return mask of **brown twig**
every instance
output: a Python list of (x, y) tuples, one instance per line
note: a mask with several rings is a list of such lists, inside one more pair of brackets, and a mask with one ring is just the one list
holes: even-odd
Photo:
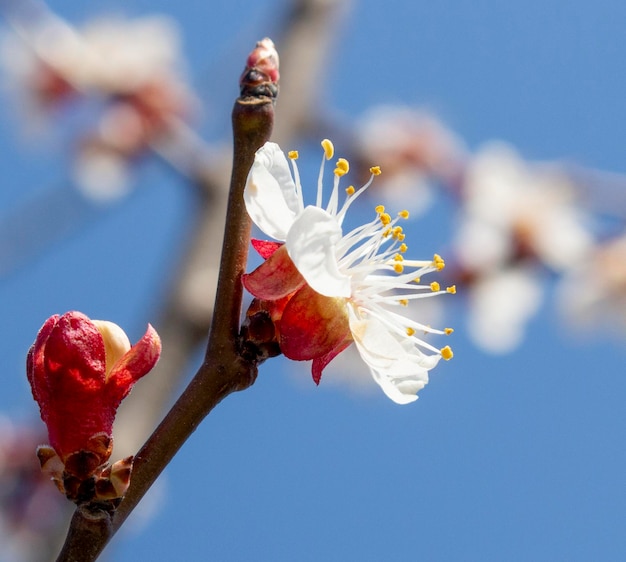
[(277, 92), (276, 83), (257, 83), (250, 87), (242, 76), (242, 94), (235, 103), (233, 114), (234, 157), (227, 215), (228, 219), (224, 238), (214, 317), (205, 359), (197, 374), (167, 415), (135, 457), (130, 488), (112, 518), (105, 512), (95, 512), (80, 508), (75, 512), (67, 539), (58, 561), (69, 562), (85, 562), (95, 560), (165, 467), (210, 411), (228, 394), (248, 387), (256, 380), (257, 362), (243, 359), (239, 351), (239, 330), (242, 294), (241, 275), (245, 270), (251, 224), (243, 203), (243, 188), (256, 151), (270, 137), (274, 118), (274, 103)]

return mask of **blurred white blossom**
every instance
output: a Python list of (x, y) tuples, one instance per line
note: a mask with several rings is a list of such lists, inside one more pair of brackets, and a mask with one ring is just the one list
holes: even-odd
[(2, 59), (9, 83), (29, 116), (43, 117), (50, 114), (51, 110), (69, 106), (69, 101), (96, 100), (99, 111), (94, 129), (86, 132), (78, 143), (74, 172), (78, 185), (89, 198), (99, 201), (115, 198), (127, 191), (131, 164), (150, 147), (179, 128), (179, 124), (194, 112), (196, 101), (187, 83), (178, 29), (174, 22), (166, 17), (152, 16), (130, 20), (119, 18), (99, 18), (78, 29), (49, 13), (45, 12), (31, 24), (15, 25), (16, 32), (6, 36), (2, 47)]
[(455, 183), (465, 158), (465, 149), (461, 140), (432, 115), (425, 111), (408, 107), (390, 106), (376, 106), (361, 117), (355, 135), (358, 150), (365, 162), (376, 161), (386, 173), (374, 190), (377, 197), (390, 206), (402, 205), (412, 212), (424, 212), (430, 204), (433, 196), (430, 184), (435, 180), (443, 181), (446, 185)]
[(44, 435), (30, 427), (13, 422), (0, 413), (0, 562), (29, 562), (40, 559), (42, 554), (58, 546), (51, 543), (56, 533), (65, 527), (65, 519), (71, 510), (68, 503), (41, 471), (36, 455), (36, 449), (45, 439)]
[(576, 206), (574, 187), (556, 166), (543, 166), (526, 163), (509, 145), (491, 144), (482, 149), (469, 163), (463, 184), (460, 222), (454, 240), (454, 250), (459, 266), (467, 280), (470, 335), (478, 345), (490, 351), (508, 352), (521, 342), (526, 324), (539, 309), (548, 271), (562, 273), (581, 262), (594, 245), (586, 223), (587, 216)]
[(585, 260), (569, 271), (560, 283), (558, 294), (560, 307), (568, 320), (581, 327), (591, 328), (604, 327), (618, 327), (622, 330), (626, 329), (626, 234), (599, 245)]

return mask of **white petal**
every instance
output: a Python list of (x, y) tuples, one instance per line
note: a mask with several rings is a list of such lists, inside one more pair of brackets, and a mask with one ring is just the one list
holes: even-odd
[(380, 322), (374, 319), (362, 320), (351, 314), (350, 325), (355, 342), (363, 360), (369, 365), (373, 377), (388, 397), (398, 404), (406, 404), (417, 400), (417, 392), (423, 388), (428, 382), (428, 370), (437, 364), (440, 356), (436, 355), (430, 356), (424, 354), (413, 345), (409, 339), (401, 341)]
[(297, 217), (288, 233), (286, 240), (286, 246), (290, 257), (310, 287), (322, 295), (333, 297), (351, 297), (350, 277), (339, 272), (336, 246), (342, 237), (342, 230), (336, 219), (331, 215), (318, 207), (309, 206)]
[(400, 383), (384, 376), (381, 372), (371, 369), (372, 375), (375, 381), (381, 388), (388, 397), (396, 403), (401, 405), (410, 403), (416, 401), (418, 398), (417, 393), (426, 384), (422, 382), (413, 388), (402, 387), (405, 381), (400, 381)]
[(244, 193), (244, 200), (248, 213), (256, 225), (267, 235), (277, 240), (285, 240), (288, 232), (297, 214), (302, 210), (303, 206), (301, 199), (296, 192), (296, 188), (290, 172), (286, 157), (277, 144), (273, 143), (267, 143), (257, 151), (254, 161), (248, 176)]
[(538, 312), (543, 296), (542, 283), (539, 272), (529, 267), (522, 266), (503, 270), (485, 277), (474, 285), (470, 298), (469, 331), (472, 338), (481, 348), (493, 353), (508, 353), (521, 344), (529, 321)]
[(131, 348), (130, 342), (126, 334), (121, 327), (114, 323), (109, 321), (93, 320), (93, 323), (102, 335), (105, 348), (106, 376), (108, 376), (114, 366)]

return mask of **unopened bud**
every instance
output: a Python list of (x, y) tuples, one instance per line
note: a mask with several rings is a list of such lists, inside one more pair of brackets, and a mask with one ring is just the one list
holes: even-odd
[(255, 48), (248, 57), (245, 68), (240, 79), (240, 87), (242, 95), (267, 95), (270, 97), (276, 97), (278, 91), (279, 71), (279, 56), (272, 40), (268, 38), (265, 38), (256, 44)]
[(281, 353), (278, 342), (276, 326), (272, 318), (271, 311), (265, 307), (271, 307), (270, 303), (254, 298), (247, 312), (241, 331), (242, 344), (245, 349), (245, 353), (250, 360), (260, 363), (271, 357), (275, 357)]

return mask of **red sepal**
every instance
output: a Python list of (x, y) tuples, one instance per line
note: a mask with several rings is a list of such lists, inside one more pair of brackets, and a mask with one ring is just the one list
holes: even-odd
[(286, 247), (282, 245), (277, 249), (258, 267), (252, 273), (242, 275), (243, 286), (254, 296), (263, 300), (276, 300), (284, 298), (304, 285), (305, 281), (289, 257)]
[(328, 297), (321, 295), (305, 284), (290, 300), (285, 307), (280, 323), (280, 346), (283, 353), (287, 358), (298, 360), (309, 360), (322, 357), (330, 353), (347, 339), (352, 339), (344, 299)]
[(285, 243), (280, 242), (270, 241), (251, 238), (251, 243), (253, 247), (262, 258), (266, 259), (268, 258)]

